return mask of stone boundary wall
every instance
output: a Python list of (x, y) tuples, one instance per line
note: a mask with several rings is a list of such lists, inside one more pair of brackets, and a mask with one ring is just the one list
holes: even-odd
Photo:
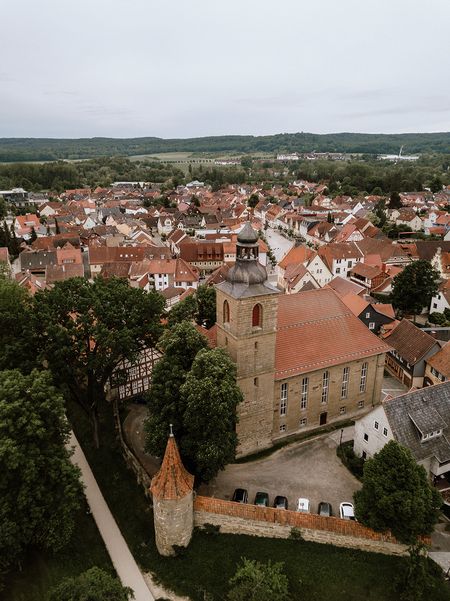
[(222, 533), (244, 534), (258, 536), (278, 538), (288, 538), (293, 527), (299, 529), (304, 540), (321, 543), (392, 555), (407, 555), (407, 546), (398, 543), (390, 533), (378, 533), (356, 522), (333, 517), (327, 517), (247, 504), (242, 504), (209, 497), (196, 496), (194, 503), (194, 526), (201, 526), (207, 523), (220, 525)]

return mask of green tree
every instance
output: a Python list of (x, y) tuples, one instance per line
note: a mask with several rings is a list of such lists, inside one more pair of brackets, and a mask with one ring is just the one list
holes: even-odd
[(196, 295), (198, 306), (197, 322), (199, 325), (203, 325), (208, 329), (216, 323), (216, 289), (212, 286), (201, 285), (197, 288)]
[(79, 509), (82, 498), (79, 471), (70, 461), (70, 452), (66, 447), (69, 437), (69, 428), (65, 415), (63, 398), (53, 387), (50, 372), (35, 370), (25, 376), (18, 370), (0, 371), (0, 567), (4, 567), (18, 559), (27, 547), (33, 546), (56, 550), (68, 544), (74, 527), (74, 514)]
[(30, 236), (29, 243), (30, 245), (37, 239), (37, 235), (34, 227), (32, 227)]
[(443, 185), (442, 180), (440, 176), (436, 175), (432, 180), (430, 183), (430, 191), (433, 193), (441, 192), (443, 187)]
[(128, 601), (134, 598), (133, 592), (130, 588), (122, 586), (121, 582), (103, 570), (97, 567), (93, 567), (76, 577), (64, 579), (58, 586), (52, 589), (49, 596), (48, 601)]
[(8, 211), (6, 203), (3, 197), (1, 195), (0, 197), (0, 218), (2, 219), (6, 217)]
[(195, 326), (187, 321), (183, 321), (172, 328), (164, 332), (159, 345), (164, 353), (162, 358), (156, 363), (153, 370), (151, 387), (147, 396), (148, 400), (149, 414), (145, 427), (146, 431), (146, 449), (149, 453), (161, 457), (165, 449), (170, 429), (169, 425), (173, 423), (173, 430), (178, 442), (184, 433), (183, 417), (186, 404), (185, 400), (180, 394), (180, 389), (186, 379), (187, 375), (198, 352), (202, 349), (207, 347), (207, 340)]
[(196, 320), (198, 313), (198, 304), (197, 300), (196, 295), (193, 294), (188, 296), (183, 300), (179, 302), (171, 308), (168, 314), (168, 326), (171, 328), (180, 323), (184, 321), (191, 321)]
[(216, 476), (218, 472), (235, 459), (237, 443), (236, 427), (237, 419), (236, 408), (243, 398), (242, 393), (236, 383), (236, 366), (224, 349), (201, 349), (195, 359), (185, 382), (179, 390), (185, 406), (182, 418), (183, 426), (178, 439), (180, 450), (188, 468), (203, 481), (209, 481)]
[(229, 583), (231, 587), (227, 597), (229, 601), (259, 601), (263, 600), (278, 601), (289, 601), (291, 598), (289, 594), (289, 583), (287, 577), (283, 572), (284, 564), (280, 562), (274, 564), (269, 560), (266, 564), (253, 560), (242, 558), (242, 563), (238, 568), (234, 576), (230, 579)]
[(113, 371), (122, 359), (133, 361), (142, 349), (155, 346), (161, 333), (160, 318), (165, 300), (156, 292), (147, 293), (140, 289), (130, 287), (125, 279), (117, 278), (96, 278), (92, 284), (81, 278), (73, 278), (56, 284), (53, 289), (39, 292), (34, 297), (33, 326), (39, 345), (39, 358), (47, 362), (55, 377), (55, 381), (65, 388), (91, 419), (95, 443), (99, 446), (98, 419), (98, 405), (104, 398), (104, 388)]
[(255, 193), (251, 195), (250, 196), (247, 201), (247, 205), (251, 208), (255, 208), (259, 201), (259, 199), (258, 194), (255, 194)]
[(392, 209), (398, 209), (402, 207), (403, 206), (400, 195), (397, 191), (393, 191), (390, 195), (389, 204), (389, 208)]
[(440, 277), (438, 271), (434, 269), (429, 261), (421, 259), (405, 267), (404, 270), (393, 279), (392, 286), (391, 300), (395, 308), (401, 312), (415, 315), (420, 314), (423, 308), (429, 306), (431, 299), (436, 293), (438, 289)]
[(403, 544), (414, 545), (420, 536), (430, 534), (438, 518), (442, 500), (438, 492), (429, 482), (425, 469), (417, 464), (409, 449), (404, 448), (392, 439), (372, 458), (365, 462), (362, 488), (354, 494), (355, 506), (355, 515), (360, 522), (374, 530), (384, 532), (389, 530)]
[(10, 279), (4, 274), (0, 274), (0, 370), (19, 368), (29, 372), (35, 365), (35, 357), (34, 340), (30, 332), (31, 308), (31, 298), (25, 289), (20, 287), (15, 281)]

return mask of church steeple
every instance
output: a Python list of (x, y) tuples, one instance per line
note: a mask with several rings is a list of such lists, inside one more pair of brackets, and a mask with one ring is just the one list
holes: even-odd
[(251, 223), (247, 221), (237, 238), (236, 253), (236, 263), (229, 271), (227, 275), (227, 281), (233, 284), (245, 284), (249, 285), (262, 284), (267, 281), (267, 273), (266, 269), (259, 261), (259, 237), (256, 231), (252, 228)]

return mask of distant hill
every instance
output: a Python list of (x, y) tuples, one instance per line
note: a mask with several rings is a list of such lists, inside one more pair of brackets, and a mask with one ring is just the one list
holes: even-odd
[(92, 158), (103, 156), (127, 156), (156, 153), (173, 152), (231, 153), (239, 154), (257, 152), (341, 152), (374, 154), (389, 153), (398, 153), (400, 147), (404, 146), (403, 154), (426, 153), (450, 153), (450, 132), (442, 133), (378, 134), (341, 133), (333, 134), (314, 134), (308, 133), (280, 134), (265, 136), (224, 136), (178, 139), (165, 139), (153, 137), (132, 138), (128, 139), (108, 138), (61, 139), (43, 138), (0, 138), (0, 162), (33, 161)]

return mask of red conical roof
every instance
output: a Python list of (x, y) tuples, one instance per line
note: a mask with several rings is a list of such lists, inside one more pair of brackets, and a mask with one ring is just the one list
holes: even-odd
[(154, 497), (166, 500), (177, 500), (182, 498), (189, 494), (193, 489), (194, 476), (189, 473), (185, 468), (182, 462), (174, 436), (170, 435), (167, 444), (162, 464), (159, 471), (152, 479), (150, 491)]

